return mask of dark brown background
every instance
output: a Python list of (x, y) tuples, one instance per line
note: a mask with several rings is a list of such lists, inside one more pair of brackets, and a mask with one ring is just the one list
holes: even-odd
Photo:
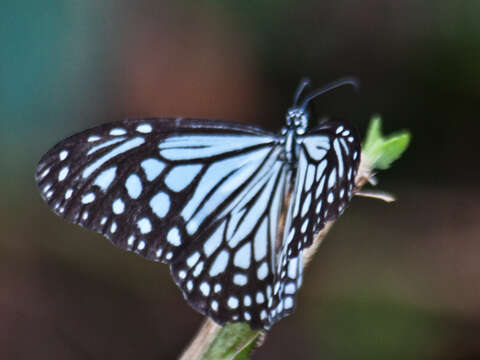
[(358, 95), (345, 87), (316, 100), (317, 114), (352, 120), (363, 134), (370, 115), (381, 113), (386, 131), (409, 128), (414, 138), (405, 156), (390, 170), (379, 175), (381, 189), (395, 193), (400, 200), (393, 205), (357, 198), (329, 235), (307, 273), (296, 313), (274, 327), (256, 359), (480, 359), (480, 230), (479, 181), (480, 3), (473, 1), (361, 1), (344, 0), (306, 1), (92, 1), (6, 1), (0, 12), (0, 190), (0, 359), (171, 359), (180, 353), (203, 319), (188, 306), (170, 278), (167, 267), (116, 249), (100, 236), (68, 224), (52, 214), (38, 196), (32, 175), (40, 155), (62, 138), (93, 125), (126, 117), (183, 115), (244, 121), (275, 129), (281, 128), (299, 78), (308, 75), (318, 86), (346, 75), (357, 75), (363, 84)]

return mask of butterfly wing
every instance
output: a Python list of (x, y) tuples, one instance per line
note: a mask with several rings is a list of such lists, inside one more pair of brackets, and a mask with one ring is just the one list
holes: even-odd
[(303, 250), (312, 244), (314, 236), (324, 227), (327, 221), (333, 220), (341, 214), (353, 196), (354, 182), (360, 160), (360, 142), (356, 131), (345, 123), (329, 122), (310, 131), (307, 135), (298, 139), (299, 147), (299, 155), (296, 176), (291, 199), (287, 212), (281, 250), (278, 255), (277, 267), (277, 278), (275, 282), (273, 299), (269, 314), (270, 322), (275, 322), (295, 311), (296, 294), (302, 283), (303, 266), (302, 262)]
[(184, 119), (143, 119), (103, 125), (75, 135), (59, 143), (42, 157), (37, 168), (36, 179), (43, 198), (56, 213), (67, 220), (104, 235), (116, 245), (154, 260), (170, 263), (174, 279), (182, 289), (186, 298), (194, 308), (221, 323), (228, 321), (248, 321), (255, 327), (263, 327), (268, 320), (265, 307), (272, 294), (271, 284), (276, 266), (274, 246), (286, 179), (286, 169), (279, 140), (271, 134), (253, 126), (206, 120)]
[(342, 213), (352, 197), (355, 184), (355, 178), (360, 160), (360, 140), (355, 130), (345, 123), (329, 122), (314, 129), (304, 136), (298, 139), (299, 145), (299, 156), (296, 176), (292, 200), (288, 209), (283, 241), (284, 246), (288, 246), (288, 256), (295, 257), (300, 250), (310, 246), (315, 235), (325, 226), (326, 222), (336, 219)]
[(197, 241), (186, 248), (186, 253), (190, 254), (186, 261), (178, 261), (171, 265), (172, 273), (176, 282), (184, 291), (184, 295), (194, 308), (221, 323), (239, 321), (246, 321), (254, 328), (261, 328), (269, 325), (268, 307), (273, 295), (272, 285), (275, 277), (276, 259), (275, 242), (278, 236), (277, 229), (283, 200), (287, 166), (276, 158), (278, 154), (272, 158), (274, 165), (266, 167), (266, 172), (251, 182), (252, 186), (244, 193), (238, 195), (238, 200), (220, 216), (218, 220), (206, 228)]

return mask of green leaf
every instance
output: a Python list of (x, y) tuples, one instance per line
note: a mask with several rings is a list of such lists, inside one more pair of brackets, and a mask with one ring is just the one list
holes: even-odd
[(228, 324), (221, 329), (208, 349), (206, 353), (202, 356), (202, 360), (216, 360), (220, 359), (237, 360), (244, 360), (248, 359), (251, 352), (254, 348), (256, 342), (261, 335), (261, 331), (252, 330), (248, 324), (244, 323), (235, 323), (231, 324)]
[(378, 116), (374, 116), (371, 121), (368, 128), (366, 137), (363, 146), (363, 153), (371, 164), (372, 168), (384, 170), (389, 168), (393, 162), (401, 156), (408, 146), (411, 138), (409, 131), (403, 131), (385, 136), (381, 132), (381, 118)]

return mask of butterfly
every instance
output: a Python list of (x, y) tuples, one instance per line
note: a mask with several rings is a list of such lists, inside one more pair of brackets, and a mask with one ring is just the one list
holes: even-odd
[(268, 329), (276, 322), (294, 311), (297, 292), (302, 282), (302, 254), (325, 224), (339, 216), (352, 198), (360, 159), (360, 142), (357, 132), (345, 122), (326, 121), (308, 131), (308, 103), (320, 94), (342, 85), (357, 85), (354, 79), (342, 79), (318, 90), (300, 100), (309, 80), (303, 80), (295, 94), (293, 107), (286, 112), (286, 123), (278, 135), (251, 125), (213, 120), (185, 118), (165, 118), (131, 119), (97, 126), (64, 139), (47, 152), (38, 163), (35, 176), (41, 196), (56, 214), (73, 223), (102, 234), (117, 246), (152, 260), (169, 264), (173, 278), (191, 307), (220, 324), (231, 322), (248, 322), (253, 329)]

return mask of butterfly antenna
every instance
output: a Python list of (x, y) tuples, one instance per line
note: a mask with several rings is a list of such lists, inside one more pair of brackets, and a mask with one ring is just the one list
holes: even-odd
[(353, 86), (355, 90), (359, 90), (359, 82), (356, 78), (350, 77), (346, 77), (348, 78), (343, 78), (331, 83), (309, 95), (303, 102), (301, 108), (305, 109), (309, 102), (310, 101), (320, 95), (329, 91), (345, 85), (349, 85)]
[(302, 78), (299, 84), (296, 92), (294, 98), (294, 103), (293, 101), (294, 106), (297, 106), (298, 101), (302, 93), (306, 87), (310, 85), (311, 82), (310, 79), (306, 78)]

